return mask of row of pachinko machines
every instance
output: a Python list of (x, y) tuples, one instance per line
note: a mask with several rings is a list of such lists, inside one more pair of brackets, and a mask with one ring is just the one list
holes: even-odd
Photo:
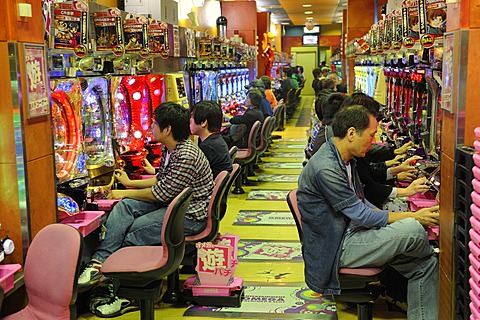
[[(51, 96), (57, 188), (59, 193), (71, 195), (81, 209), (86, 203), (87, 187), (110, 187), (114, 182), (114, 169), (121, 168), (130, 174), (143, 172), (142, 160), (146, 158), (155, 166), (159, 163), (161, 155), (161, 145), (153, 141), (152, 128), (155, 108), (160, 105), (164, 96), (164, 75), (149, 74), (134, 76), (91, 77), (50, 80)], [(59, 219), (63, 218), (60, 212)]]
[(196, 103), (205, 100), (213, 100), (219, 103), (224, 113), (229, 114), (233, 116), (244, 111), (244, 104), (247, 92), (246, 88), (249, 84), (249, 68), (237, 68), (214, 70), (204, 70), (194, 67), (190, 69), (190, 78), (192, 98), (192, 103)]

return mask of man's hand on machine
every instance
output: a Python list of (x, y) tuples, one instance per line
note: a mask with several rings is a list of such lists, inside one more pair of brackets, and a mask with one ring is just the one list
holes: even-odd
[(413, 212), (413, 217), (418, 221), (424, 226), (433, 226), (438, 225), (439, 216), (438, 209), (439, 211), (439, 206), (432, 206), (434, 207), (427, 208), (423, 208), (415, 212)]
[(125, 197), (124, 192), (126, 190), (110, 190), (105, 194), (107, 199), (123, 199)]
[(400, 165), (402, 160), (407, 156), (404, 154), (400, 154), (402, 155), (396, 155), (394, 159), (385, 161), (385, 163), (387, 167), (391, 167), (395, 165)]
[(399, 148), (394, 150), (394, 154), (397, 155), (405, 154), (410, 148), (414, 147), (414, 145), (413, 141), (409, 141), (409, 142), (403, 145)]
[(414, 156), (409, 158), (400, 164), (399, 166), (393, 167), (389, 169), (392, 175), (395, 176), (399, 174), (401, 172), (407, 172), (416, 171), (416, 168), (414, 164), (416, 161), (422, 159), (420, 156)]
[(116, 169), (114, 175), (117, 181), (124, 185), (128, 187), (131, 180), (130, 179), (125, 171), (118, 169)]
[(412, 171), (402, 172), (398, 173), (396, 177), (397, 179), (397, 181), (403, 182), (407, 182), (415, 180), (417, 177), (417, 170), (410, 170)]
[(428, 181), (425, 177), (423, 177), (413, 181), (409, 186), (405, 188), (407, 192), (406, 194), (407, 196), (411, 196), (418, 193), (423, 193), (430, 190), (430, 184)]

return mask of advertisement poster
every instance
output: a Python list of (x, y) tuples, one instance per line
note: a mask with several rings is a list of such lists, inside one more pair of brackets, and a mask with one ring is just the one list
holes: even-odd
[(26, 81), (28, 104), (28, 118), (31, 118), (50, 114), (49, 113), (48, 88), (46, 74), (45, 48), (43, 45), (33, 44), (25, 44), (24, 46)]
[(82, 57), (87, 54), (88, 34), (88, 5), (83, 1), (67, 1), (69, 2), (57, 3), (54, 4), (54, 49), (66, 49), (73, 50), (76, 56)]
[(441, 108), (446, 110), (450, 112), (454, 112), (454, 91), (453, 85), (455, 82), (455, 62), (456, 58), (455, 51), (455, 33), (445, 33), (444, 39), (443, 70), (442, 68), (443, 73), (442, 100)]
[(124, 50), (123, 31), (120, 9), (114, 8), (109, 8), (108, 10), (93, 13), (96, 49), (98, 51), (112, 51), (116, 55), (122, 55)]

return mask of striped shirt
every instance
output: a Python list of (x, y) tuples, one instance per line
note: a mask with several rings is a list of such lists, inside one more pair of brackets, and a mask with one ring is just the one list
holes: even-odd
[(208, 203), (213, 192), (214, 184), (212, 173), (209, 163), (206, 157), (201, 150), (188, 139), (179, 141), (167, 160), (168, 149), (163, 146), (159, 172), (156, 176), (158, 182), (152, 188), (152, 193), (157, 199), (163, 203), (168, 204), (182, 191), (187, 187), (192, 187), (192, 197), (186, 215), (186, 219), (193, 220), (202, 221), (207, 218), (207, 211)]

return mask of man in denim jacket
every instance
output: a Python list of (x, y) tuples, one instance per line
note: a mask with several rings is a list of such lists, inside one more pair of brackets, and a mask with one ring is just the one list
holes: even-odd
[(391, 212), (379, 210), (364, 198), (362, 186), (357, 173), (354, 157), (363, 157), (375, 141), (377, 126), (376, 115), (362, 106), (351, 106), (341, 110), (336, 114), (332, 124), (334, 137), (324, 144), (310, 160), (300, 175), (297, 197), (302, 219), (304, 244), (303, 242), (306, 284), (314, 291), (325, 294), (340, 294), (341, 290), (338, 278), (338, 268), (379, 267), (389, 265), (394, 268), (408, 280), (408, 319), (422, 320), (437, 319), (438, 309), (438, 262), (423, 226), (438, 225), (438, 206), (422, 209), (416, 212)]

